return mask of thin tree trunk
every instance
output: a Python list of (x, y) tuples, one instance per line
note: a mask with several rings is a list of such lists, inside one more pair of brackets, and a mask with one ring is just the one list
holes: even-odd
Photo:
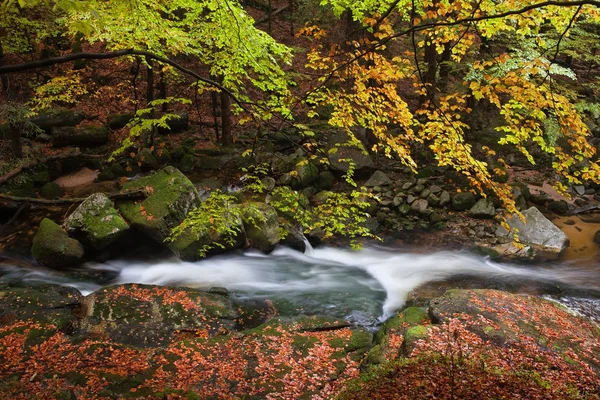
[(147, 57), (146, 56), (147, 70), (147, 91), (146, 98), (148, 104), (154, 100), (154, 77), (152, 65), (152, 60)]
[(221, 92), (220, 98), (221, 100), (221, 120), (222, 124), (221, 135), (221, 143), (224, 145), (229, 145), (233, 144), (232, 127), (231, 104), (231, 99), (227, 93)]
[(9, 132), (11, 144), (11, 150), (14, 156), (18, 158), (22, 158), (23, 156), (21, 141), (21, 130), (19, 124), (10, 124)]
[(446, 43), (444, 48), (444, 52), (442, 53), (440, 66), (439, 73), (439, 82), (438, 84), (442, 92), (446, 91), (448, 87), (450, 71), (451, 49), (452, 48), (450, 43)]
[[(1, 82), (2, 86), (2, 90), (6, 97), (7, 98), (8, 98), (9, 92), (9, 83), (8, 76), (6, 75), (0, 75)], [(4, 65), (5, 58), (4, 55), (4, 51), (2, 45), (2, 43), (0, 43), (0, 66)]]
[[(166, 78), (162, 68), (161, 68), (159, 72), (159, 95), (161, 99), (166, 99), (167, 97), (167, 89)], [(167, 112), (167, 107), (168, 107), (167, 103), (163, 103), (161, 107), (162, 112)]]

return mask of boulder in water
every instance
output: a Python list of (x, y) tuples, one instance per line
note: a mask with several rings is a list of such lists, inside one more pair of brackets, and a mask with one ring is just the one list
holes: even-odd
[(277, 211), (271, 206), (264, 203), (257, 202), (244, 205), (244, 226), (246, 233), (246, 237), (251, 247), (264, 252), (271, 252), (279, 242), (279, 225)]
[(542, 253), (541, 255), (550, 255), (557, 256), (569, 246), (569, 240), (565, 234), (555, 225), (550, 221), (535, 207), (531, 207), (522, 213), (526, 222), (521, 221), (518, 215), (513, 215), (507, 221), (511, 232), (500, 226), (496, 231), (496, 236), (501, 237), (508, 237), (512, 238), (511, 235), (518, 232), (519, 241), (526, 245), (528, 245)]
[(117, 240), (130, 228), (126, 222), (118, 213), (113, 203), (105, 194), (97, 193), (88, 197), (64, 222), (64, 226), (69, 234), (81, 241), (83, 244), (95, 250), (101, 250)]
[(32, 254), (39, 263), (49, 268), (62, 269), (75, 266), (80, 263), (84, 255), (84, 250), (82, 244), (73, 238), (70, 238), (65, 230), (57, 224), (48, 218), (44, 218), (41, 222), (38, 231), (33, 239)]

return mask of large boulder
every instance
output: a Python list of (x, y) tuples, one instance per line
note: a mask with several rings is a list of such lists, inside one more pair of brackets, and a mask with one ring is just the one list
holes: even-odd
[(510, 217), (507, 221), (510, 231), (501, 226), (496, 231), (496, 236), (501, 237), (512, 238), (512, 235), (518, 231), (518, 237), (520, 242), (530, 246), (545, 255), (558, 255), (569, 246), (569, 240), (565, 234), (555, 225), (550, 221), (534, 206), (522, 212), (525, 222), (520, 219), (516, 214)]
[(311, 162), (304, 158), (301, 158), (296, 165), (294, 169), (293, 178), (291, 184), (292, 187), (297, 190), (305, 188), (312, 184), (319, 176), (319, 171), (317, 167)]
[(132, 190), (143, 189), (147, 191), (148, 195), (144, 200), (136, 200), (124, 199), (117, 201), (116, 206), (125, 220), (129, 222), (132, 227), (140, 231), (161, 244), (170, 234), (172, 229), (183, 221), (189, 212), (200, 205), (200, 198), (197, 190), (190, 180), (175, 168), (168, 166), (154, 174), (123, 184), (123, 190)]
[(81, 243), (74, 239), (69, 237), (66, 231), (57, 224), (48, 218), (44, 218), (41, 222), (38, 231), (33, 239), (32, 254), (39, 263), (50, 268), (62, 269), (75, 266), (80, 263), (84, 255), (84, 249)]
[(244, 206), (244, 226), (246, 233), (246, 237), (251, 247), (264, 252), (271, 252), (279, 242), (279, 225), (277, 211), (271, 206), (264, 203), (251, 203)]
[(81, 241), (84, 245), (96, 250), (101, 250), (117, 240), (129, 229), (129, 225), (118, 213), (113, 203), (105, 194), (97, 193), (88, 197), (67, 219), (63, 224), (69, 234)]
[(346, 133), (335, 133), (330, 136), (328, 143), (328, 159), (332, 169), (346, 174), (352, 168), (356, 173), (363, 174), (373, 170), (375, 165), (371, 157), (361, 144), (352, 145), (348, 143), (349, 138)]
[(210, 337), (233, 329), (236, 315), (231, 301), (226, 294), (211, 293), (189, 288), (171, 288), (149, 285), (128, 284), (105, 288), (88, 295), (83, 302), (85, 312), (81, 326), (83, 332), (122, 343), (131, 344), (141, 347), (161, 345), (170, 341), (178, 330), (203, 331)]
[(54, 146), (78, 146), (87, 147), (102, 146), (108, 142), (109, 134), (109, 130), (104, 126), (94, 126), (76, 127), (66, 126), (64, 127), (54, 127), (51, 132)]
[(52, 128), (56, 127), (75, 126), (81, 123), (85, 118), (85, 114), (80, 111), (74, 111), (69, 109), (57, 108), (58, 109), (53, 109), (42, 112), (31, 118), (31, 122), (36, 125), (47, 133), (51, 132)]

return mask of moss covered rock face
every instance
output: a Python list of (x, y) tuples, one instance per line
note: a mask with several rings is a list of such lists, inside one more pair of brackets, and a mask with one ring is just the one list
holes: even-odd
[(200, 198), (196, 188), (179, 170), (169, 166), (154, 174), (125, 184), (123, 190), (145, 189), (149, 195), (142, 201), (124, 200), (118, 201), (116, 205), (121, 214), (130, 225), (161, 244), (168, 237), (172, 229), (183, 221), (190, 210), (200, 205)]
[(232, 303), (226, 294), (210, 293), (188, 288), (169, 288), (150, 285), (139, 285), (133, 284), (115, 286), (99, 290), (86, 297), (84, 301), (84, 317), (81, 324), (82, 332), (105, 338), (121, 343), (130, 344), (142, 347), (162, 345), (170, 341), (178, 331), (200, 332), (208, 337), (227, 333), (234, 328), (234, 319), (237, 315), (233, 308)]
[(41, 223), (38, 231), (33, 239), (32, 254), (39, 263), (50, 268), (62, 269), (72, 267), (79, 264), (84, 254), (84, 250), (82, 244), (76, 240), (69, 237), (67, 233), (60, 226), (46, 217)]
[(118, 213), (113, 203), (105, 194), (97, 193), (88, 197), (67, 219), (64, 224), (67, 232), (79, 240), (85, 245), (96, 250), (100, 250), (119, 239), (130, 227), (126, 222)]
[(279, 225), (277, 213), (273, 207), (264, 203), (252, 203), (245, 209), (244, 222), (244, 226), (246, 233), (246, 237), (252, 247), (263, 252), (271, 252), (279, 242)]

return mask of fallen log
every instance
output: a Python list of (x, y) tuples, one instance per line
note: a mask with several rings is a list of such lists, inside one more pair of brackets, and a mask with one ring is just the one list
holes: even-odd
[[(5, 200), (15, 202), (28, 202), (32, 204), (55, 205), (79, 203), (84, 201), (88, 198), (72, 198), (50, 199), (44, 199), (25, 197), (20, 197), (2, 194), (0, 194), (0, 200)], [(141, 189), (132, 191), (111, 193), (106, 195), (112, 199), (134, 199), (147, 197), (147, 193), (146, 190)]]
[(2, 184), (18, 175), (22, 172), (26, 170), (31, 169), (36, 166), (42, 164), (55, 160), (80, 157), (92, 159), (100, 159), (105, 156), (99, 155), (91, 155), (82, 153), (78, 148), (73, 151), (68, 151), (58, 154), (46, 157), (33, 160), (13, 169), (0, 177), (0, 184)]

